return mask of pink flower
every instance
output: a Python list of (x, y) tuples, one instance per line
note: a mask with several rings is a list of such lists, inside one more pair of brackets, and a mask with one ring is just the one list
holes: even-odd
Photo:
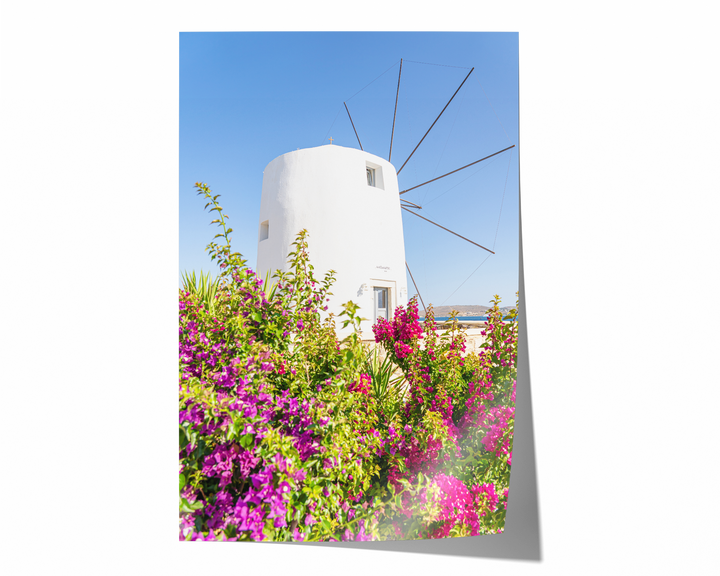
[(357, 381), (348, 385), (348, 390), (352, 392), (358, 392), (364, 394), (370, 393), (371, 389), (371, 379), (369, 375), (365, 373), (362, 373)]

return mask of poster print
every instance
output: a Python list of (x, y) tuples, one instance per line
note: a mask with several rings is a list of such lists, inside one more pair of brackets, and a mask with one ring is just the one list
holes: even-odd
[(510, 499), (518, 327), (518, 71), (516, 34), (362, 33), (183, 33), (180, 38), (180, 219), (179, 388), (180, 539), (236, 541), (345, 541), (398, 540), (490, 535), (502, 532)]

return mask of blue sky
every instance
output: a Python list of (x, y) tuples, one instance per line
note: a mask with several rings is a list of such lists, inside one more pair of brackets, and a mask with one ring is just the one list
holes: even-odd
[[(233, 246), (255, 267), (258, 221), (263, 169), (275, 157), (296, 149), (330, 144), (360, 148), (342, 102), (346, 101), (365, 151), (388, 158), (400, 59), (403, 64), (391, 162), (399, 169), (473, 66), (473, 72), (398, 177), (401, 191), (515, 144), (517, 148), (402, 196), (424, 208), (419, 213), (496, 252), (490, 254), (408, 213), (403, 213), (406, 258), (426, 304), (486, 304), (495, 292), (507, 304), (514, 304), (518, 281), (518, 38), (516, 33), (405, 33), (180, 33), (180, 76), (179, 269), (217, 272), (204, 249), (216, 232), (192, 184), (205, 181), (218, 195), (234, 229)], [(409, 295), (415, 291), (408, 277)]]

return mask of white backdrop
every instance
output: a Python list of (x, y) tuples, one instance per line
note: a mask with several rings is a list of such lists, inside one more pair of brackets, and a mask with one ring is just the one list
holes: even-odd
[[(450, 2), (434, 5), (370, 1), (351, 11), (339, 2), (276, 3), (264, 9), (235, 2), (68, 2), (3, 3), (0, 20), (3, 196), (0, 222), (3, 272), (1, 329), (3, 366), (2, 565), (7, 574), (209, 574), (223, 570), (233, 573), (480, 573), (500, 570), (503, 574), (714, 573), (718, 511), (716, 327), (718, 320), (718, 159), (720, 155), (716, 18), (706, 2), (685, 2), (682, 9), (650, 2)], [(178, 35), (179, 31), (327, 29), (384, 29), (520, 31), (520, 161), (526, 296), (541, 529), (542, 562), (285, 545), (190, 545), (177, 543), (175, 396), (178, 208)]]

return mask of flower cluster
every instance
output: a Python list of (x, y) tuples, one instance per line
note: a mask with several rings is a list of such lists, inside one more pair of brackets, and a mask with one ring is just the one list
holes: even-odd
[[(499, 497), (495, 490), (495, 485), (492, 483), (482, 483), (484, 484), (474, 486), (471, 490), (473, 493), (481, 511), (479, 515), (484, 516), (489, 512), (491, 513), (497, 510), (499, 501)], [(508, 490), (505, 488), (505, 497), (507, 497)]]
[(432, 538), (440, 538), (449, 536), (453, 531), (460, 535), (467, 535), (474, 536), (479, 534), (481, 529), (476, 504), (476, 499), (474, 495), (460, 479), (440, 473), (433, 480), (433, 487), (438, 488), (431, 497), (430, 506), (435, 505), (439, 510), (437, 516), (442, 525), (429, 535)]
[(408, 305), (406, 309), (401, 306), (397, 307), (392, 322), (380, 317), (372, 329), (377, 343), (386, 345), (392, 342), (397, 359), (402, 359), (408, 356), (417, 345), (418, 340), (422, 337), (422, 328), (418, 320), (419, 317), (418, 312), (417, 302), (413, 300)]
[(352, 392), (357, 392), (363, 394), (369, 394), (371, 391), (371, 379), (369, 375), (365, 373), (361, 373), (357, 381), (350, 384), (347, 388)]

